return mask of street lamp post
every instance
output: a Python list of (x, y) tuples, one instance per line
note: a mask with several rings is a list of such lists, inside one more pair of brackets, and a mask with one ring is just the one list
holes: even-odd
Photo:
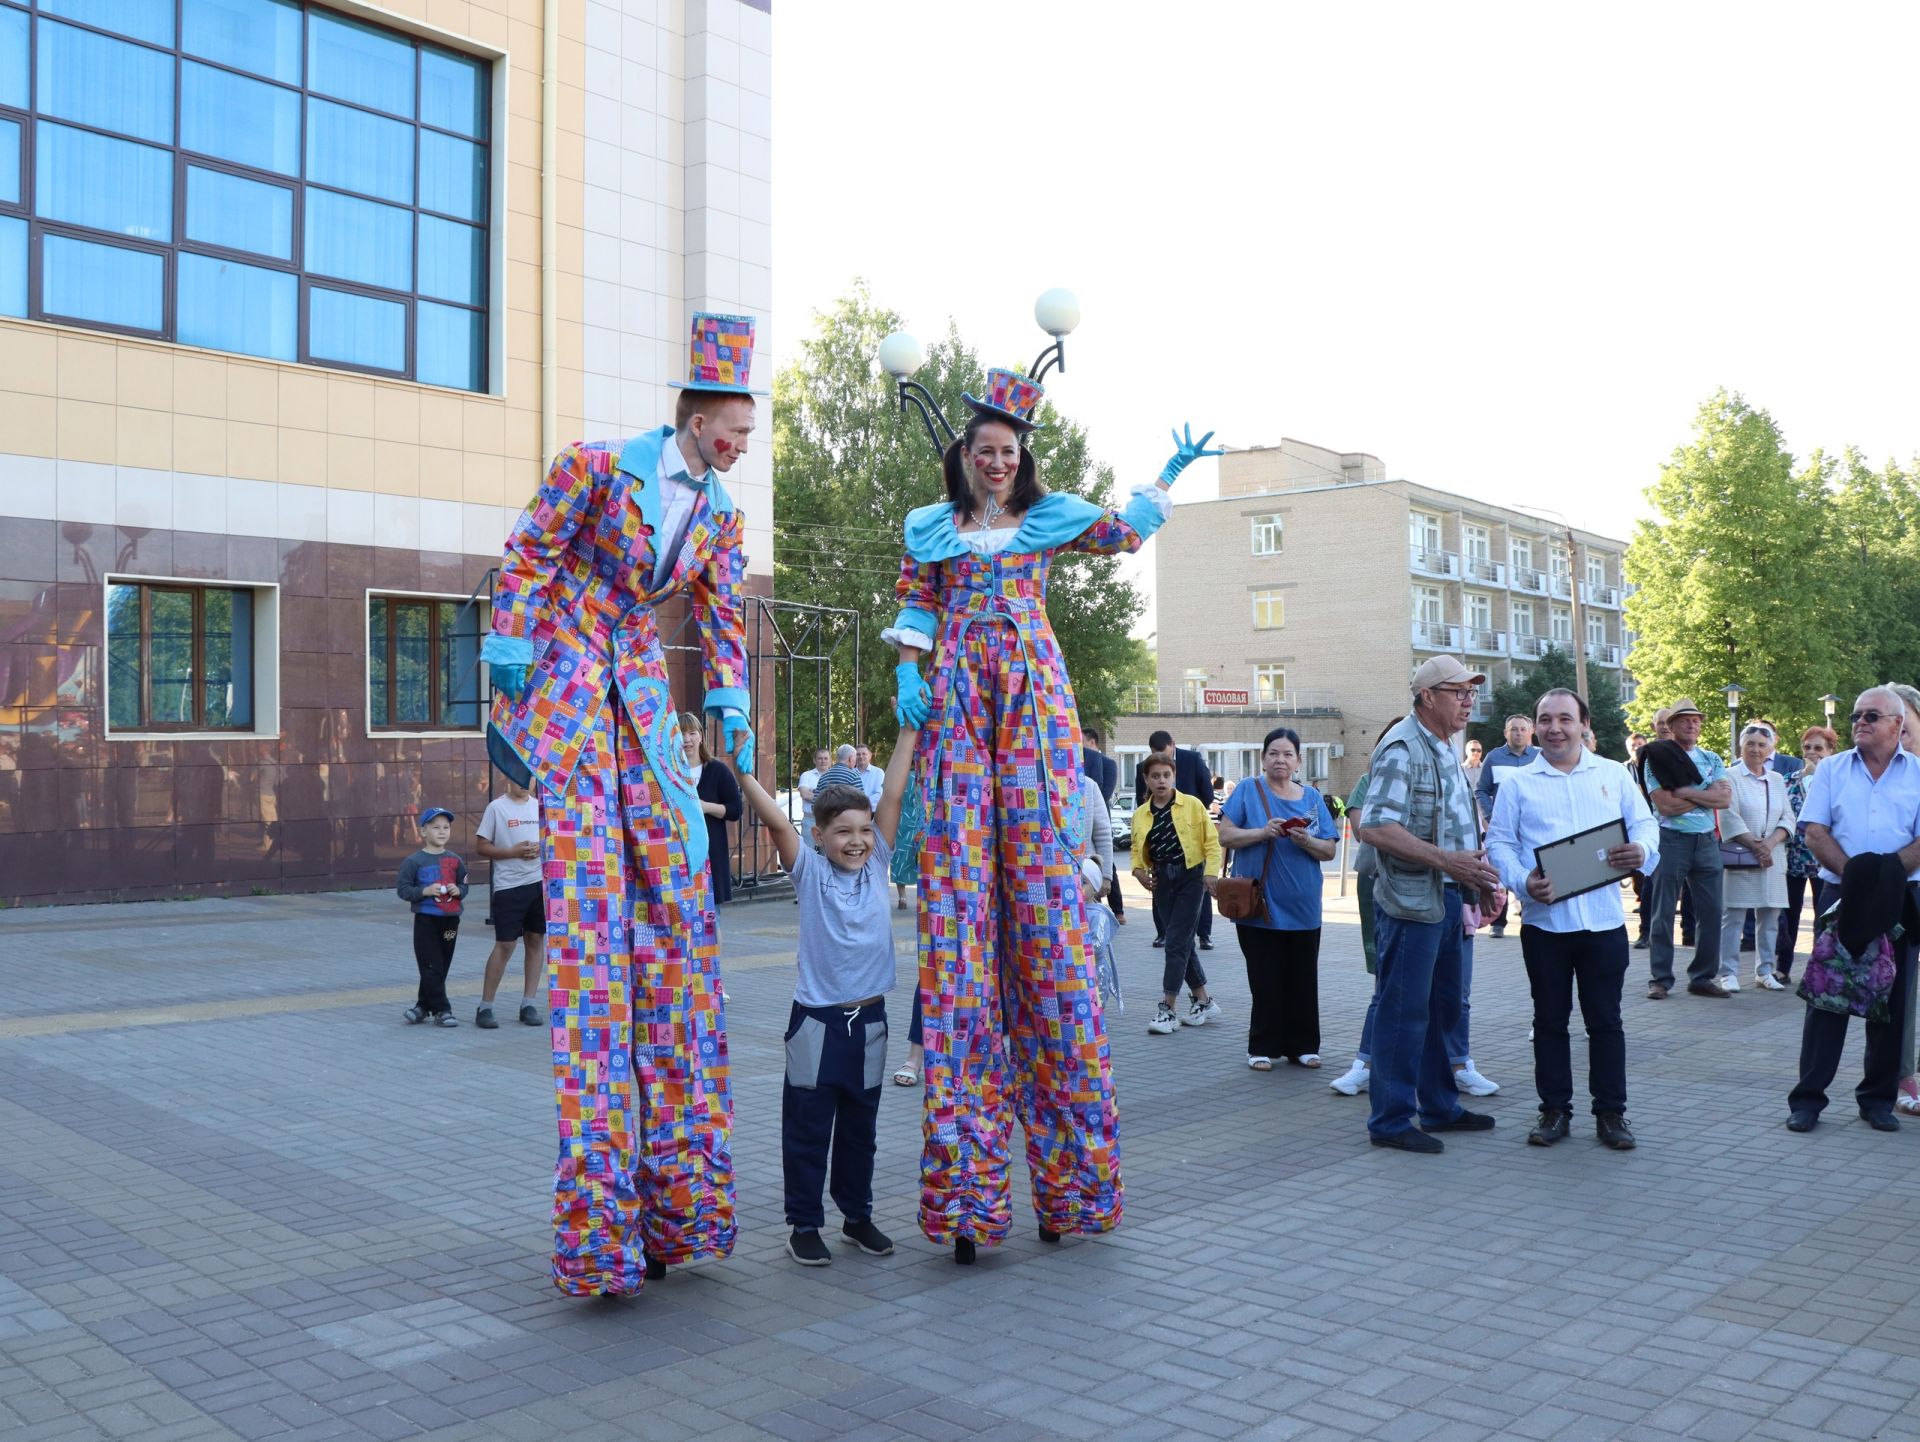
[(1828, 693), (1819, 698), (1824, 708), (1825, 724), (1828, 729), (1832, 729), (1835, 710), (1841, 698), (1834, 693)]
[[(876, 356), (881, 367), (896, 383), (900, 409), (904, 412), (910, 403), (918, 410), (937, 457), (957, 436), (930, 390), (911, 378), (925, 363), (925, 351), (917, 339), (905, 331), (895, 331), (883, 339)], [(1046, 291), (1035, 301), (1034, 314), (1037, 324), (1052, 337), (1052, 343), (1037, 356), (1029, 375), (1037, 383), (1054, 367), (1065, 372), (1064, 339), (1078, 326), (1081, 316), (1080, 304), (1072, 292), (1058, 287)]]
[(1740, 696), (1744, 694), (1746, 688), (1734, 683), (1721, 688), (1727, 699), (1730, 717), (1730, 756), (1737, 756), (1739, 751), (1738, 730), (1737, 720)]

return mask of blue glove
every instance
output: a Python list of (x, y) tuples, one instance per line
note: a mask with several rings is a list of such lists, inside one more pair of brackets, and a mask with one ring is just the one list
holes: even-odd
[(921, 676), (917, 663), (904, 661), (896, 667), (896, 718), (899, 725), (916, 729), (924, 725), (929, 712), (931, 690)]
[(487, 663), (492, 684), (495, 690), (507, 696), (510, 701), (518, 701), (525, 694), (533, 658), (532, 642), (491, 632), (481, 646), (480, 659)]
[(1196, 458), (1223, 455), (1224, 449), (1205, 449), (1214, 433), (1209, 430), (1196, 444), (1191, 436), (1191, 428), (1189, 424), (1184, 427), (1185, 436), (1179, 431), (1171, 432), (1176, 452), (1167, 462), (1158, 479), (1169, 486)]
[(729, 709), (722, 717), (723, 746), (739, 770), (751, 774), (755, 768), (755, 738), (752, 727), (747, 717)]

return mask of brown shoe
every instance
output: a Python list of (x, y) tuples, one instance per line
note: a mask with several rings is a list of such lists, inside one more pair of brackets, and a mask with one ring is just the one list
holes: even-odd
[(1667, 987), (1656, 982), (1649, 985), (1647, 999), (1658, 1000), (1667, 999), (1669, 993)]
[(1729, 999), (1731, 994), (1715, 981), (1702, 981), (1698, 982), (1690, 982), (1687, 989), (1689, 994), (1720, 999)]

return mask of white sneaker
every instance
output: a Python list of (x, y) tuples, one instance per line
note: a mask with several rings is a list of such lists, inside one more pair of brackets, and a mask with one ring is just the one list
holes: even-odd
[(1217, 1003), (1192, 1000), (1187, 1011), (1181, 1019), (1184, 1025), (1191, 1027), (1199, 1027), (1205, 1025), (1210, 1015), (1217, 1014), (1219, 1009)]
[(1353, 1096), (1367, 1090), (1370, 1077), (1370, 1069), (1367, 1064), (1356, 1060), (1345, 1074), (1329, 1083), (1330, 1089), (1342, 1095)]
[(1773, 973), (1756, 974), (1756, 985), (1762, 988), (1772, 990), (1783, 990), (1787, 988)]
[(1163, 1002), (1157, 1006), (1155, 1015), (1148, 1025), (1148, 1033), (1160, 1035), (1170, 1034), (1178, 1029), (1179, 1021), (1172, 1007)]
[(1738, 993), (1741, 989), (1737, 975), (1724, 975), (1717, 978), (1719, 984), (1727, 993)]
[(1464, 1066), (1455, 1068), (1456, 1085), (1461, 1092), (1477, 1097), (1484, 1097), (1496, 1094), (1500, 1089), (1500, 1085), (1479, 1074), (1470, 1059)]

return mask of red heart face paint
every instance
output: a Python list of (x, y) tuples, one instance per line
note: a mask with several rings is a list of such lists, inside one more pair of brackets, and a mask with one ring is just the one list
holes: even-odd
[(717, 455), (724, 457), (734, 454), (734, 446), (723, 438), (716, 438), (712, 444)]

